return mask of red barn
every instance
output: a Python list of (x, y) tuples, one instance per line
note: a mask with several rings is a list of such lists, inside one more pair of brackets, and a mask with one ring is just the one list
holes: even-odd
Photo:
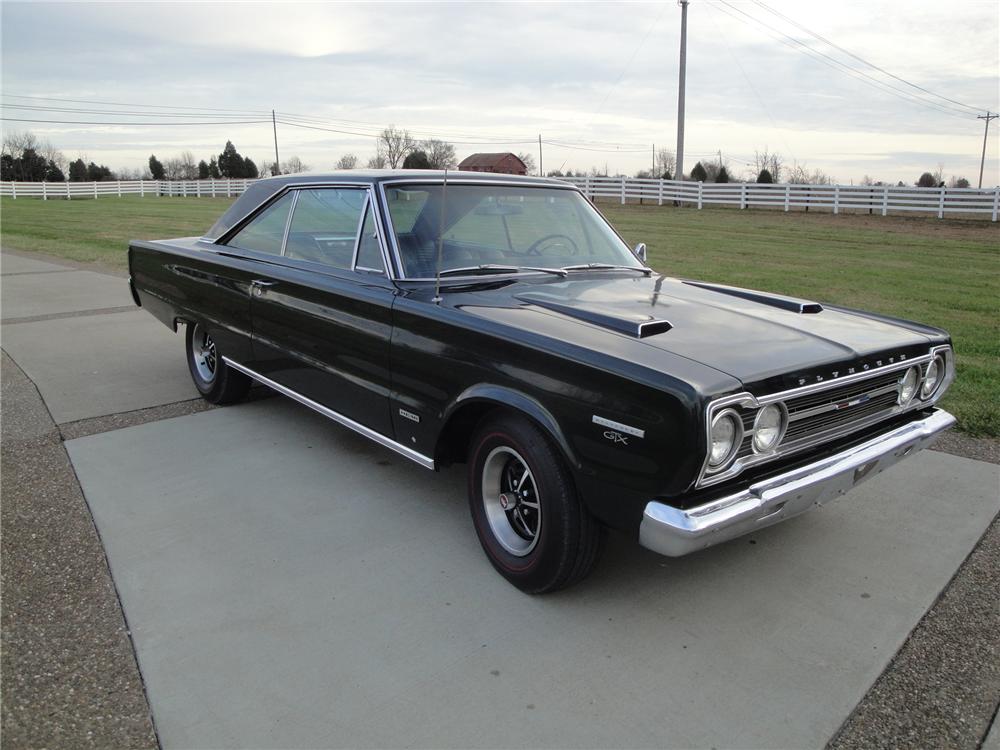
[(479, 153), (473, 154), (465, 159), (459, 164), (458, 169), (466, 171), (527, 175), (527, 168), (523, 161), (514, 153), (506, 152), (504, 153)]

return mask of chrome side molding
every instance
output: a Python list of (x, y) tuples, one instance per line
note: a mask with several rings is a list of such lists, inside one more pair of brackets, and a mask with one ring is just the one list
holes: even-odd
[(306, 397), (227, 357), (223, 356), (223, 360), (227, 365), (240, 372), (282, 394), (310, 408), (324, 416), (336, 422), (426, 468), (432, 470), (436, 469), (434, 459), (426, 456), (404, 445)]

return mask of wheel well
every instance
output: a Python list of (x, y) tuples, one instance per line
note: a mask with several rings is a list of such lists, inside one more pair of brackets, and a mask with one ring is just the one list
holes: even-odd
[(517, 413), (516, 411), (494, 402), (484, 401), (473, 401), (462, 406), (453, 413), (442, 430), (437, 442), (435, 462), (443, 466), (465, 462), (469, 444), (478, 425), (489, 414), (496, 412), (507, 411), (511, 413)]

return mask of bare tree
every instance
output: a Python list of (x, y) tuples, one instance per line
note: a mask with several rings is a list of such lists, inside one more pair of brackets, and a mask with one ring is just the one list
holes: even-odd
[(384, 157), (389, 167), (393, 169), (398, 168), (407, 155), (416, 148), (416, 143), (407, 130), (397, 129), (394, 125), (390, 126), (382, 131), (378, 138), (379, 145), (378, 150)]
[(375, 155), (368, 160), (367, 167), (371, 169), (385, 169), (388, 164), (386, 157), (381, 151), (377, 151)]
[(534, 174), (536, 171), (536, 163), (532, 154), (528, 152), (519, 152), (517, 156), (525, 165), (527, 174)]
[(258, 166), (260, 176), (277, 176), (281, 174), (280, 166), (276, 162), (265, 159), (262, 159)]
[(676, 165), (676, 159), (674, 151), (664, 148), (660, 148), (656, 153), (656, 166), (657, 176), (661, 178), (668, 173), (671, 177), (675, 177), (674, 173)]
[(453, 145), (447, 142), (437, 139), (431, 139), (420, 142), (419, 146), (426, 154), (431, 169), (454, 169), (457, 164), (455, 149)]
[(358, 157), (351, 152), (340, 157), (335, 166), (336, 169), (341, 170), (351, 170), (356, 168), (358, 163)]
[(199, 175), (198, 164), (191, 151), (185, 151), (180, 154), (179, 160), (180, 166), (180, 179), (187, 180), (193, 180), (198, 179)]
[(298, 156), (293, 156), (280, 164), (282, 174), (295, 174), (308, 171), (310, 167), (306, 164), (304, 164)]
[(786, 182), (793, 184), (804, 184), (827, 185), (832, 184), (833, 180), (830, 176), (818, 169), (810, 171), (804, 163), (795, 162), (786, 177)]
[(755, 176), (760, 174), (764, 170), (768, 171), (776, 184), (781, 181), (781, 173), (784, 163), (783, 159), (779, 153), (771, 152), (766, 145), (762, 151), (755, 151), (754, 164)]
[(184, 164), (180, 158), (170, 158), (163, 161), (164, 172), (167, 180), (179, 180), (184, 179)]

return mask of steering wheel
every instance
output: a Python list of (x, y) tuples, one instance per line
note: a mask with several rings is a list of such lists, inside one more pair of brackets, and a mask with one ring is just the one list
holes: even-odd
[[(542, 255), (541, 248), (546, 243), (552, 243), (552, 247), (557, 247), (562, 246), (569, 250), (569, 255), (577, 255), (579, 252), (579, 248), (572, 238), (564, 234), (555, 233), (542, 237), (536, 241), (525, 251), (527, 255)], [(556, 242), (552, 241), (559, 240)]]

